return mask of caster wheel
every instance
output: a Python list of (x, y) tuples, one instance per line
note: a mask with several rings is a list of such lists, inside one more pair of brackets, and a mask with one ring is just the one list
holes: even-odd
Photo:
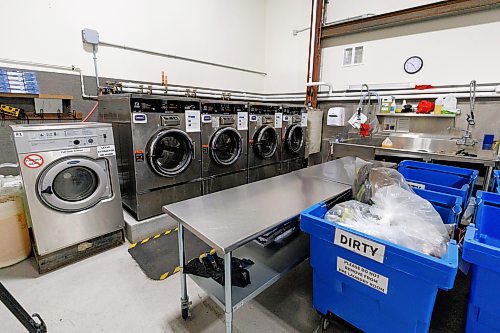
[(191, 316), (190, 310), (186, 308), (187, 309), (182, 309), (182, 314), (181, 314), (183, 319), (186, 320), (190, 318)]
[(322, 317), (321, 322), (321, 327), (322, 331), (326, 331), (328, 328), (330, 324), (330, 322), (326, 317)]

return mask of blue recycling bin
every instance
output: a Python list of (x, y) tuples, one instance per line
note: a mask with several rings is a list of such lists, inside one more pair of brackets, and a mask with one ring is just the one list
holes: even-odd
[(477, 206), (475, 220), (476, 225), (470, 225), (467, 229), (464, 241), (462, 254), (463, 260), (471, 264), (472, 274), (472, 280), (468, 308), (466, 328), (466, 333), (500, 333), (500, 194), (478, 191), (477, 196)]
[(462, 212), (462, 198), (458, 196), (433, 191), (414, 188), (414, 192), (419, 196), (424, 199), (428, 200), (433, 206), (439, 214), (445, 224), (454, 224), (458, 225), (460, 221), (460, 217)]
[(465, 208), (467, 206), (474, 189), (474, 186), (477, 180), (478, 174), (477, 170), (469, 169), (443, 165), (416, 161), (406, 160), (400, 163), (397, 170), (403, 175), (410, 185), (426, 189), (425, 184), (428, 183), (461, 190), (463, 194), (462, 199)]
[(354, 230), (324, 219), (328, 206), (324, 203), (319, 203), (302, 212), (301, 217), (301, 229), (310, 235), (311, 263), (313, 270), (313, 302), (315, 309), (324, 315), (333, 314), (366, 332), (427, 332), (429, 327), (438, 289), (448, 290), (453, 287), (458, 265), (458, 249), (455, 241), (451, 241), (446, 252), (442, 258), (436, 258)]

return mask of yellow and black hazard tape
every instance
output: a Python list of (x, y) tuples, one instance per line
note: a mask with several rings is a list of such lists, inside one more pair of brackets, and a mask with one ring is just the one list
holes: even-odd
[[(157, 234), (152, 237), (146, 238), (141, 241), (130, 244), (129, 249), (129, 250), (132, 249), (138, 245), (147, 243), (148, 242), (152, 239), (157, 239), (161, 236), (164, 235), (168, 235), (172, 233), (172, 231), (177, 232), (179, 231), (178, 227), (170, 230), (166, 230), (165, 232)], [(180, 271), (180, 267), (178, 265), (173, 271), (170, 275), (170, 272), (166, 272), (159, 277), (159, 280), (164, 280), (168, 277), (177, 273)], [(205, 251), (204, 253), (199, 254), (200, 259), (204, 258), (206, 255)], [(212, 255), (216, 253), (215, 249), (211, 249), (210, 252)], [(187, 262), (195, 258), (192, 258), (186, 261)]]

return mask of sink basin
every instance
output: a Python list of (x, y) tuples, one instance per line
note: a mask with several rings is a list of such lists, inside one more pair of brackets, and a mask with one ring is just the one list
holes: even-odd
[(456, 144), (456, 140), (450, 137), (437, 135), (433, 136), (423, 136), (419, 134), (391, 134), (387, 136), (378, 134), (368, 137), (353, 136), (343, 140), (341, 144), (361, 146), (374, 147), (378, 148), (382, 147), (382, 143), (388, 136), (394, 145), (389, 149), (399, 150), (424, 154), (449, 155), (456, 156), (459, 151), (463, 151), (469, 154), (469, 158), (475, 155), (479, 158), (491, 160), (496, 160), (498, 159), (494, 152), (490, 150), (482, 150), (480, 144), (470, 147), (461, 146)]

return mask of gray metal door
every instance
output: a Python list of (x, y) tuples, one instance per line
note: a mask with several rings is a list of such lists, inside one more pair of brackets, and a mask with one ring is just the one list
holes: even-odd
[(296, 154), (299, 153), (304, 143), (304, 131), (300, 124), (296, 124), (289, 127), (286, 134), (285, 145), (288, 150), (292, 153)]
[(242, 152), (242, 139), (240, 133), (235, 129), (231, 127), (225, 127), (218, 130), (212, 137), (210, 145), (210, 154), (213, 161), (220, 166), (230, 166), (237, 162)]
[(159, 132), (154, 136), (150, 142), (147, 155), (149, 164), (156, 173), (162, 176), (171, 177), (178, 175), (187, 169), (193, 159), (194, 153), (194, 146), (193, 142), (186, 132), (178, 129), (167, 129)]
[(275, 129), (268, 125), (264, 125), (257, 131), (254, 137), (254, 143), (253, 145), (256, 155), (263, 159), (268, 159), (274, 156), (277, 148), (278, 140), (278, 136)]
[(62, 211), (73, 212), (84, 210), (95, 205), (103, 199), (111, 197), (112, 193), (107, 162), (105, 159), (94, 160), (87, 158), (79, 158), (75, 157), (60, 160), (53, 163), (44, 170), (39, 177), (37, 186), (39, 198), (48, 206), (56, 210)]

